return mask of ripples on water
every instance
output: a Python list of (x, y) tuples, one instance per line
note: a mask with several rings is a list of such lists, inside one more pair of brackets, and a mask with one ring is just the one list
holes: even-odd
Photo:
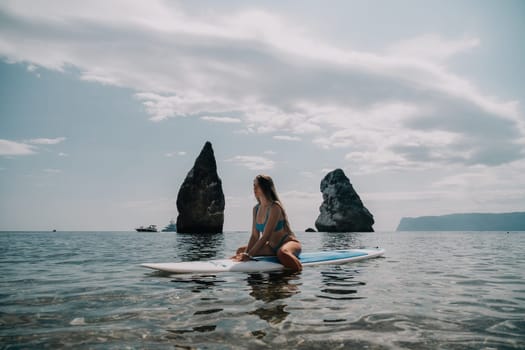
[(256, 274), (234, 273), (211, 275), (170, 275), (143, 269), (138, 266), (142, 262), (176, 261), (221, 258), (231, 255), (249, 236), (246, 232), (201, 236), (166, 233), (97, 232), (9, 233), (0, 233), (0, 265), (2, 273), (0, 295), (0, 348), (31, 348), (119, 349), (126, 348), (164, 349), (183, 348), (262, 348), (334, 349), (339, 348), (401, 349), (525, 349), (525, 233), (499, 233), (459, 232), (331, 234), (321, 233), (299, 233), (305, 250), (340, 249), (363, 246), (381, 246), (387, 250), (386, 257), (346, 265), (307, 267), (299, 275), (282, 272)]

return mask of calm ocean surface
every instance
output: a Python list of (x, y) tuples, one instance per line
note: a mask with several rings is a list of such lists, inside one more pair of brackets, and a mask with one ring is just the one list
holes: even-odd
[(229, 257), (238, 245), (244, 244), (248, 238), (248, 232), (201, 236), (166, 233), (106, 232), (1, 232), (0, 237), (0, 349), (44, 348), (103, 349), (231, 349), (288, 348), (311, 349), (525, 349), (525, 232), (389, 232), (344, 234), (298, 233), (305, 251), (379, 246), (386, 249), (386, 257), (344, 265), (307, 267), (299, 274), (275, 273), (231, 273), (212, 275), (165, 275), (141, 268), (140, 263), (207, 259)]

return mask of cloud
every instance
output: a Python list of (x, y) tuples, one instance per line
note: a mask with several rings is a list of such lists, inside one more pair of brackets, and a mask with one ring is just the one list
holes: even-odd
[(239, 155), (225, 161), (235, 163), (235, 164), (243, 166), (251, 170), (266, 170), (273, 169), (275, 164), (273, 160), (263, 157), (259, 156), (245, 156)]
[(25, 143), (21, 143), (7, 140), (3, 139), (0, 139), (0, 156), (12, 156), (31, 155), (36, 153), (34, 147)]
[(238, 123), (242, 122), (242, 120), (238, 118), (224, 117), (217, 117), (209, 116), (205, 116), (200, 118), (200, 119), (207, 121), (219, 123)]
[[(64, 137), (61, 137), (52, 139), (46, 138), (39, 138), (27, 140), (22, 142), (18, 142), (2, 139), (0, 139), (0, 155), (7, 156), (12, 156), (31, 155), (37, 153), (38, 146), (34, 145), (54, 145), (62, 142), (67, 139)], [(61, 152), (58, 156), (67, 156), (67, 154)]]
[(165, 153), (166, 158), (167, 157), (184, 156), (188, 153), (184, 151), (178, 151), (176, 152), (171, 152)]
[(285, 141), (301, 141), (301, 138), (295, 136), (281, 135), (277, 135), (273, 136), (273, 139)]
[(193, 11), (178, 3), (128, 1), (110, 5), (102, 1), (91, 1), (85, 4), (49, 1), (44, 4), (20, 0), (0, 3), (0, 11), (5, 21), (1, 22), (0, 54), (10, 62), (23, 62), (33, 67), (63, 71), (72, 66), (79, 70), (81, 79), (130, 88), (136, 91), (135, 97), (142, 103), (151, 120), (159, 122), (168, 118), (195, 117), (212, 122), (238, 123), (246, 133), (293, 135), (295, 139), (303, 135), (323, 149), (343, 148), (353, 157), (364, 154), (372, 169), (386, 168), (401, 165), (430, 166), (434, 163), (496, 166), (525, 158), (525, 122), (520, 112), (518, 101), (496, 96), (449, 67), (449, 62), (460, 55), (474, 55), (484, 40), (474, 36), (444, 37), (437, 33), (424, 34), (393, 42), (375, 51), (366, 51), (337, 45), (284, 15), (256, 9)]
[(27, 140), (26, 142), (31, 144), (44, 145), (53, 145), (58, 144), (66, 140), (66, 138), (64, 137), (60, 137), (56, 138), (52, 138), (54, 139), (46, 138), (40, 138)]
[(37, 71), (38, 67), (35, 66), (31, 64), (27, 66), (27, 71), (35, 74), (36, 77), (40, 78), (41, 76)]
[(388, 54), (395, 56), (408, 57), (416, 57), (419, 59), (423, 59), (433, 61), (443, 61), (459, 54), (467, 52), (481, 45), (481, 42), (479, 38), (469, 37), (446, 39), (437, 34), (425, 34), (420, 36), (419, 36), (397, 42), (389, 46), (387, 49)]
[(188, 91), (184, 95), (166, 96), (151, 92), (136, 93), (135, 97), (143, 102), (147, 112), (151, 117), (151, 121), (161, 121), (173, 116), (184, 117), (191, 116), (199, 114), (208, 110), (218, 113), (223, 112), (227, 112), (235, 108), (234, 104), (227, 99), (217, 96), (210, 95), (206, 96), (200, 92), (190, 91), (191, 87), (188, 87)]

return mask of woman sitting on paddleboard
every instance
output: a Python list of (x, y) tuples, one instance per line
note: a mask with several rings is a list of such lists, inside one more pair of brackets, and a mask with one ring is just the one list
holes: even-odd
[(288, 222), (286, 213), (278, 197), (273, 181), (270, 176), (262, 175), (258, 175), (254, 180), (254, 194), (258, 202), (253, 211), (253, 216), (252, 231), (248, 245), (241, 247), (237, 250), (237, 255), (232, 258), (239, 261), (245, 261), (249, 260), (254, 256), (271, 256), (276, 255), (282, 265), (294, 271), (299, 271), (303, 268), (298, 258), (301, 251), (301, 244), (291, 230)]

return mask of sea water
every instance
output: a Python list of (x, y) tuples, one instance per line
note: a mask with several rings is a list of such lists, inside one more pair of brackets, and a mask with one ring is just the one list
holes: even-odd
[(138, 264), (146, 262), (170, 262), (228, 257), (249, 238), (247, 232), (235, 232), (213, 235), (188, 235), (172, 233), (98, 232), (2, 232), (0, 238), (0, 349), (50, 348), (97, 349), (263, 349), (267, 348), (330, 349), (525, 349), (525, 232), (418, 232), (334, 233), (298, 233), (305, 251), (379, 246), (386, 249), (386, 257), (336, 266), (308, 266), (300, 273), (234, 273), (195, 275), (189, 274), (169, 275), (142, 268)]

